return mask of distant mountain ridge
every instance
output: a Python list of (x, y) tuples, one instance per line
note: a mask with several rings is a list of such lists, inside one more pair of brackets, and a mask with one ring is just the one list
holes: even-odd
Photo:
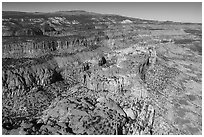
[[(104, 14), (92, 12), (87, 11), (83, 10), (71, 10), (69, 11), (62, 11), (46, 12), (32, 12), (16, 11), (2, 11), (2, 18), (7, 18), (11, 17), (12, 18), (16, 18), (24, 16), (25, 17), (30, 16), (37, 17), (46, 16), (44, 17), (49, 16), (54, 16), (59, 15), (63, 16), (74, 15), (88, 15), (97, 16), (95, 15), (100, 16), (114, 16), (126, 18), (139, 21), (137, 20), (145, 21), (154, 22), (171, 23), (182, 23), (187, 24), (185, 23), (190, 24), (203, 24), (201, 23), (195, 23), (181, 22), (177, 22), (166, 20), (168, 21), (162, 21), (152, 20), (136, 18), (130, 17), (126, 17), (121, 15), (111, 14)], [(12, 16), (16, 15), (15, 16), (15, 17)]]
[(62, 35), (68, 35), (67, 32), (72, 32), (78, 30), (83, 30), (84, 31), (96, 29), (104, 29), (109, 28), (107, 27), (111, 25), (122, 24), (131, 24), (129, 23), (138, 24), (185, 24), (183, 23), (169, 21), (165, 21), (147, 20), (136, 18), (122, 16), (118, 15), (110, 14), (103, 14), (91, 12), (89, 12), (82, 10), (74, 10), (72, 11), (65, 11), (45, 12), (47, 13), (41, 12), (32, 12), (10, 11), (2, 11), (2, 31), (3, 36), (26, 36), (47, 35), (51, 36)]

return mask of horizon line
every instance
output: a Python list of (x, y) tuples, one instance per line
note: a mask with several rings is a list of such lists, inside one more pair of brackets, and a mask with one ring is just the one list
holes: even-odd
[(164, 22), (169, 22), (178, 23), (189, 24), (187, 23), (194, 24), (202, 24), (202, 20), (201, 22), (186, 22), (178, 21), (166, 20), (162, 20), (148, 19), (136, 17), (129, 16), (125, 15), (110, 13), (106, 14), (108, 13), (101, 13), (90, 11), (83, 10), (77, 9), (75, 10), (71, 10), (63, 11), (65, 10), (47, 11), (28, 11), (12, 10), (2, 10), (2, 12), (17, 12), (32, 13), (50, 13), (61, 12), (65, 12), (80, 11), (92, 13), (104, 15), (113, 15), (127, 17), (136, 19), (147, 20), (153, 21)]

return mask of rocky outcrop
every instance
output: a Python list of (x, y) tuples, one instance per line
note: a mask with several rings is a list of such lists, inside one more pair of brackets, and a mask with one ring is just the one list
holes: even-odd
[(130, 123), (126, 127), (124, 131), (127, 135), (153, 135), (153, 128), (155, 117), (155, 111), (152, 105), (145, 101), (140, 100), (142, 101), (137, 101), (135, 105), (133, 105), (132, 110), (133, 108), (133, 112), (135, 115), (136, 119), (130, 120)]
[(36, 65), (25, 67), (23, 67), (19, 68), (2, 70), (2, 74), (3, 92), (3, 97), (5, 94), (5, 97), (18, 97), (25, 94), (26, 91), (34, 87), (35, 86), (44, 86), (48, 84), (50, 84), (56, 81), (57, 81), (58, 73), (52, 68), (46, 64), (38, 64), (40, 65)]
[(139, 73), (142, 80), (145, 81), (145, 78), (147, 70), (153, 68), (156, 63), (157, 59), (157, 57), (155, 47), (150, 47), (149, 49), (148, 47), (148, 52), (149, 54), (144, 62), (140, 63), (139, 67), (138, 71), (139, 69)]

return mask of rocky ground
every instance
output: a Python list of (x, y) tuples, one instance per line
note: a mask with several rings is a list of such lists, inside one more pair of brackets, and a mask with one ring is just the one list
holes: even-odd
[[(3, 27), (2, 84), (2, 134), (19, 135), (98, 135), (104, 134), (109, 135), (192, 135), (202, 135), (202, 37), (201, 24), (191, 24), (168, 22), (162, 22), (142, 20), (110, 15), (108, 16), (89, 13), (82, 11), (56, 13), (50, 17), (46, 14), (39, 13), (37, 14), (20, 13), (14, 18), (14, 12), (3, 13)], [(87, 23), (94, 28), (79, 28)], [(36, 24), (36, 29), (27, 26), (32, 23)], [(69, 25), (76, 30), (70, 30), (64, 25)], [(25, 17), (27, 14), (30, 18), (21, 18), (21, 14)], [(91, 19), (82, 20), (85, 15)], [(71, 21), (65, 18), (72, 15)], [(11, 27), (12, 22), (16, 28)], [(74, 18), (73, 14), (78, 16)], [(64, 17), (58, 18), (59, 15)]]

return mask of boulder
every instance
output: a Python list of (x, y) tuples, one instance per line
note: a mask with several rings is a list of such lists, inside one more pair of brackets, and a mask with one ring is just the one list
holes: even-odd
[(126, 112), (127, 117), (129, 117), (134, 120), (135, 118), (136, 120), (136, 116), (135, 113), (131, 108), (126, 108), (128, 109), (124, 109), (125, 114)]

